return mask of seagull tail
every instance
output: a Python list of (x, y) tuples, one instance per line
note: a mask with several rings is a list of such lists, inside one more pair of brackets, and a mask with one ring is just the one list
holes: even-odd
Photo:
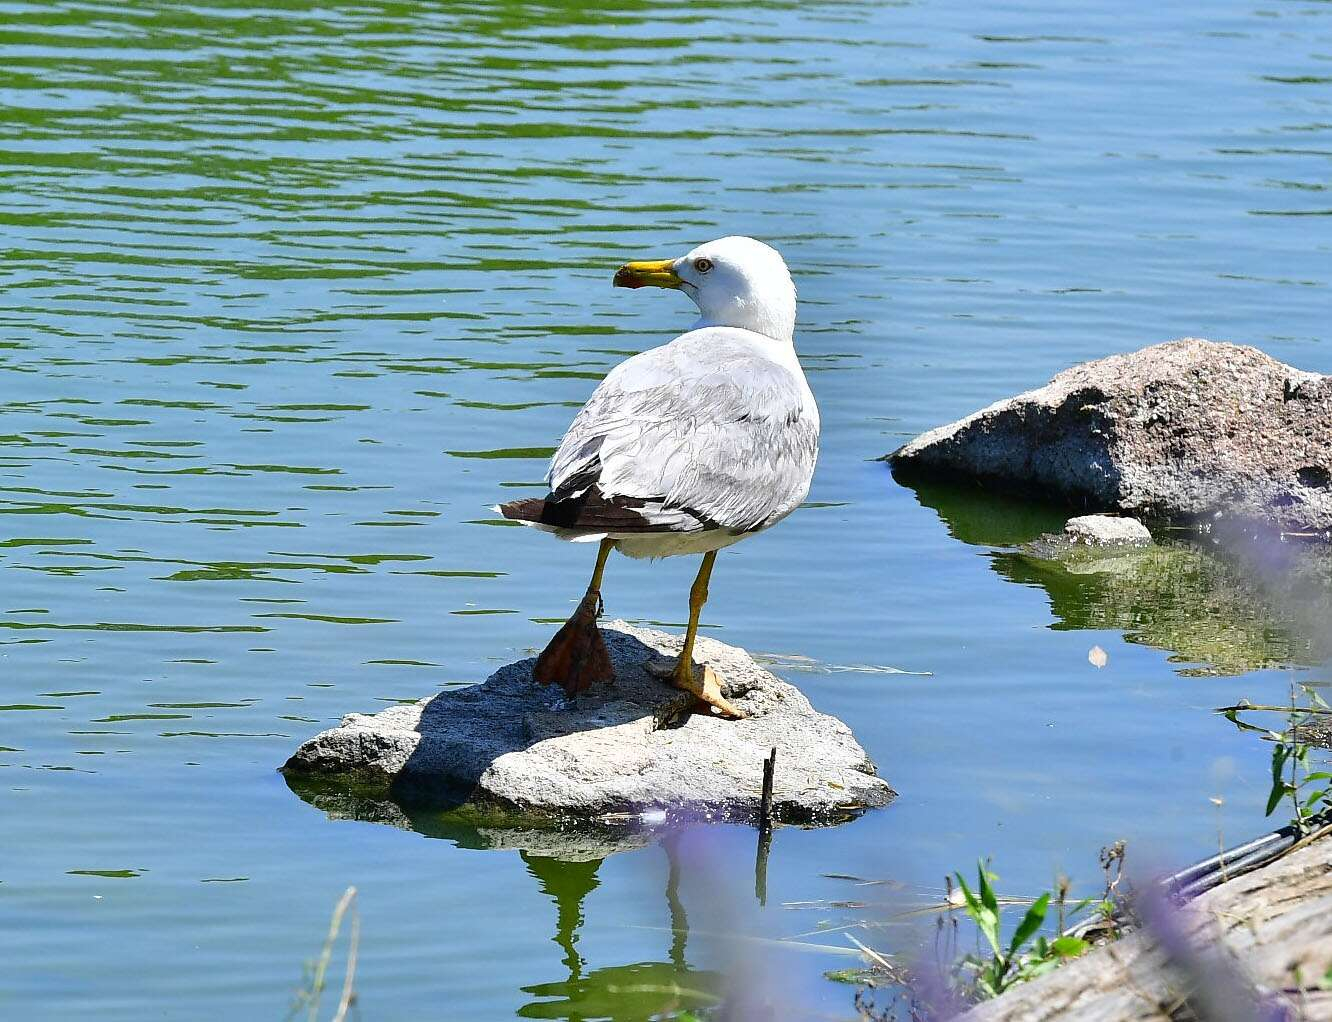
[(493, 505), (491, 509), (508, 520), (534, 525), (545, 524), (543, 518), (546, 502), (544, 498), (524, 498), (497, 505)]
[(490, 507), (505, 519), (555, 534), (558, 538), (573, 542), (595, 542), (607, 538), (606, 529), (584, 531), (575, 524), (571, 527), (564, 524), (566, 519), (553, 510), (549, 502), (542, 498), (525, 498)]
[(653, 521), (645, 511), (647, 501), (621, 497), (606, 498), (595, 485), (569, 494), (558, 491), (541, 498), (528, 497), (497, 505), (495, 510), (506, 519), (556, 532), (563, 538), (574, 540), (587, 540), (618, 536), (674, 531), (669, 523)]

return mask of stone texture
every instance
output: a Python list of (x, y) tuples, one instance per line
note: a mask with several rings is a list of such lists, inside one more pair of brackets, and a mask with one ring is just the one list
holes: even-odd
[[(1075, 1018), (1084, 1022), (1143, 1022), (1192, 1017), (1180, 1004), (1186, 996), (1211, 1019), (1332, 1019), (1332, 992), (1320, 984), (1332, 958), (1332, 838), (1323, 838), (1265, 867), (1232, 880), (1200, 896), (1173, 919), (1169, 954), (1144, 931), (1092, 950), (1083, 957), (960, 1016), (959, 1022), (1042, 1022)], [(1262, 1015), (1244, 1000), (1246, 986), (1285, 1003), (1289, 1015)], [(1215, 1003), (1219, 995), (1230, 995), (1229, 1012)]]
[(733, 722), (702, 714), (681, 715), (693, 698), (650, 675), (642, 666), (650, 658), (677, 654), (681, 638), (615, 621), (602, 630), (617, 673), (617, 682), (569, 700), (554, 686), (537, 686), (532, 679), (533, 658), (510, 664), (479, 685), (448, 691), (414, 704), (395, 706), (372, 715), (350, 713), (341, 724), (306, 741), (282, 768), (290, 780), (335, 777), (412, 802), (496, 807), (529, 817), (588, 819), (665, 811), (673, 816), (748, 819), (757, 814), (763, 760), (772, 746), (779, 750), (774, 789), (774, 812), (779, 820), (822, 822), (884, 804), (895, 796), (844, 723), (815, 711), (799, 691), (758, 666), (746, 652), (704, 637), (699, 638), (694, 659), (710, 665), (724, 680), (724, 694), (748, 716)]
[(1064, 534), (1076, 542), (1092, 545), (1118, 545), (1137, 546), (1150, 545), (1152, 537), (1145, 525), (1133, 518), (1117, 517), (1105, 515), (1086, 515), (1072, 518), (1065, 524)]
[(964, 419), (924, 434), (888, 456), (896, 472), (951, 475), (988, 479), (1097, 510), (1119, 510), (1150, 519), (1198, 520), (1220, 512), (1294, 532), (1317, 532), (1326, 540), (1332, 527), (1332, 378), (1297, 370), (1251, 347), (1186, 338), (1079, 365), (1060, 373), (1048, 385), (996, 403)]

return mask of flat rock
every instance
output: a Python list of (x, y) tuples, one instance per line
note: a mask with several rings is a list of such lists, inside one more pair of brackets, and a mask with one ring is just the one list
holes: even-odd
[(1064, 535), (1073, 541), (1091, 545), (1106, 546), (1142, 546), (1151, 544), (1152, 538), (1148, 528), (1136, 519), (1103, 515), (1086, 515), (1069, 519), (1065, 526)]
[(570, 700), (556, 687), (537, 685), (532, 678), (533, 658), (509, 664), (480, 684), (370, 714), (349, 714), (340, 725), (306, 741), (282, 768), (288, 779), (339, 778), (364, 790), (379, 788), (414, 804), (488, 806), (529, 817), (599, 819), (619, 814), (749, 820), (757, 815), (764, 759), (772, 747), (779, 749), (774, 788), (774, 816), (786, 822), (829, 822), (890, 801), (894, 796), (844, 722), (815, 711), (801, 692), (757, 665), (746, 651), (700, 636), (694, 660), (710, 665), (722, 678), (724, 693), (747, 717), (736, 721), (686, 711), (693, 699), (644, 670), (646, 660), (678, 654), (680, 637), (615, 621), (602, 629), (618, 681)]
[(888, 456), (896, 472), (981, 478), (1097, 510), (1117, 510), (1147, 518), (1194, 521), (1223, 514), (1293, 532), (1332, 536), (1332, 377), (1297, 370), (1251, 347), (1186, 338), (1079, 365), (1058, 374), (1046, 386), (998, 402), (963, 419), (927, 432)]

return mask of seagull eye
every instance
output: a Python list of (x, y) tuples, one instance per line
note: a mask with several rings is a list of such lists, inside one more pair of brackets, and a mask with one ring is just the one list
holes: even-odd
[(699, 258), (694, 261), (693, 266), (696, 271), (702, 274), (707, 273), (713, 269), (713, 262), (706, 258)]

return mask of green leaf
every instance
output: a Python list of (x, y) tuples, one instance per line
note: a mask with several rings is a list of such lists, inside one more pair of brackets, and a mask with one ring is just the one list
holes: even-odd
[(1281, 782), (1283, 768), (1290, 751), (1286, 745), (1278, 743), (1274, 745), (1271, 764), (1271, 772), (1274, 785)]
[(980, 903), (968, 886), (960, 872), (954, 874), (965, 901), (968, 913), (974, 920), (982, 911)]
[(1238, 718), (1236, 709), (1221, 711), (1224, 717), (1243, 731), (1271, 734), (1268, 729), (1251, 724)]
[(997, 916), (999, 911), (997, 897), (991, 884), (989, 875), (985, 869), (983, 863), (978, 863), (979, 890), (981, 900), (985, 907)]
[(1029, 909), (1019, 924), (1013, 935), (1009, 950), (1010, 955), (1015, 954), (1028, 941), (1044, 922), (1051, 895), (1048, 891), (1041, 895)]
[(978, 865), (979, 896), (973, 894), (959, 873), (957, 879), (967, 902), (968, 913), (996, 956), (1002, 955), (999, 930), (999, 917), (997, 900), (982, 863)]
[(982, 907), (980, 914), (976, 917), (975, 922), (991, 947), (996, 956), (1002, 956), (999, 928), (1000, 924), (999, 916), (987, 908)]
[(1048, 959), (1033, 964), (1024, 969), (1022, 976), (1023, 980), (1027, 980), (1034, 979), (1057, 968), (1060, 963), (1059, 959)]
[(1089, 942), (1079, 938), (1068, 936), (1060, 936), (1051, 943), (1051, 950), (1061, 958), (1076, 958), (1085, 953), (1091, 946)]
[(835, 982), (858, 986), (873, 986), (877, 979), (872, 969), (858, 967), (827, 971), (823, 972), (825, 979)]
[(1265, 815), (1270, 816), (1275, 810), (1282, 800), (1288, 793), (1289, 786), (1282, 781), (1278, 780), (1272, 787), (1266, 809)]
[[(970, 888), (960, 873), (956, 873), (955, 876), (966, 903), (966, 911), (996, 955), (1001, 953), (999, 941), (999, 918), (997, 912), (989, 909), (984, 903)], [(987, 883), (983, 872), (981, 872), (982, 890)], [(989, 897), (993, 898), (993, 892)]]

